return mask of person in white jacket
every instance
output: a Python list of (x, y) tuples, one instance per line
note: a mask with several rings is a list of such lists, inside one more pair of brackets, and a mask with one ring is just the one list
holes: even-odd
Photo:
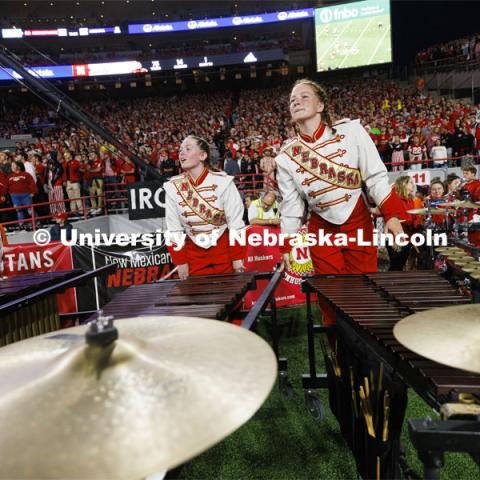
[[(362, 191), (362, 185), (378, 207), (385, 220), (385, 230), (395, 235), (403, 232), (400, 220), (404, 215), (400, 199), (389, 183), (386, 169), (373, 142), (358, 120), (343, 120), (333, 125), (328, 110), (328, 98), (322, 87), (314, 81), (304, 79), (296, 82), (290, 96), (290, 113), (299, 135), (284, 146), (276, 158), (278, 186), (283, 199), (280, 208), (282, 233), (293, 235), (299, 231), (304, 213), (304, 204), (308, 205), (308, 232), (323, 238), (328, 234), (342, 233), (348, 237), (348, 245), (317, 244), (309, 248), (316, 274), (339, 274), (375, 272), (377, 268), (377, 246), (359, 246), (356, 240), (360, 231), (365, 242), (373, 241), (373, 224), (371, 215)], [(282, 249), (284, 263), (289, 266), (289, 245)], [(334, 315), (323, 309), (325, 323), (333, 323)]]
[(244, 258), (246, 254), (246, 245), (230, 244), (228, 230), (240, 231), (246, 227), (243, 220), (244, 207), (241, 197), (234, 183), (234, 178), (222, 172), (212, 170), (209, 164), (209, 146), (206, 140), (190, 134), (181, 144), (179, 158), (183, 173), (170, 179), (164, 186), (166, 197), (166, 223), (168, 233), (172, 239), (179, 239), (183, 237), (184, 241), (168, 247), (174, 264), (178, 267), (179, 279), (185, 279), (190, 275), (210, 275), (244, 271)]

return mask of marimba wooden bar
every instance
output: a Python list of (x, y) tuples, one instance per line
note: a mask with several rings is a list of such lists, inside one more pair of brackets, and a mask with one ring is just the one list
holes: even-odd
[(235, 273), (222, 275), (190, 277), (184, 281), (174, 280), (130, 287), (126, 290), (116, 295), (103, 309), (105, 315), (113, 315), (115, 319), (127, 318), (151, 315), (194, 316), (222, 320), (226, 320), (230, 318), (247, 292), (256, 288), (255, 273), (252, 273)]

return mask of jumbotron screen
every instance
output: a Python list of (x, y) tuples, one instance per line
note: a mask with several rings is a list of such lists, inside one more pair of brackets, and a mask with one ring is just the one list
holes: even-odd
[(391, 37), (390, 0), (367, 0), (358, 2), (349, 3), (315, 9), (315, 32), (317, 71), (322, 71), (378, 64), (392, 62)]

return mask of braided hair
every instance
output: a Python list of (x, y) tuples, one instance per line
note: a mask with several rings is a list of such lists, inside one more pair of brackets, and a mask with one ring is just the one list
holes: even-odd
[[(304, 84), (309, 85), (313, 90), (318, 99), (324, 104), (324, 109), (321, 115), (322, 121), (331, 129), (334, 134), (336, 133), (336, 129), (333, 127), (333, 123), (329, 112), (329, 108), (328, 97), (326, 92), (322, 86), (318, 83), (310, 79), (304, 78), (296, 81), (292, 88), (292, 89), (299, 85)], [(296, 132), (298, 133), (298, 128), (295, 122), (292, 122)]]
[(211, 166), (210, 160), (211, 162), (210, 155), (210, 149), (209, 144), (205, 138), (195, 135), (191, 134), (186, 138), (192, 138), (201, 151), (205, 153), (207, 156), (204, 162), (205, 167), (209, 169), (207, 170), (214, 171), (221, 171)]

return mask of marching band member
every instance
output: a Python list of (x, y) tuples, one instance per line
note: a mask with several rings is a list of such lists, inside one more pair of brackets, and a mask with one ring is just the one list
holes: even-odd
[[(415, 217), (407, 211), (415, 208), (414, 199), (413, 195), (415, 190), (415, 185), (411, 176), (405, 175), (397, 178), (395, 182), (395, 190), (401, 200), (404, 210), (404, 214), (403, 216), (406, 220), (403, 226), (405, 233), (411, 235), (415, 229)], [(395, 249), (387, 244), (387, 250), (390, 261), (389, 271), (403, 271), (408, 259), (412, 246), (410, 242), (407, 245), (403, 246), (399, 249)]]
[(463, 176), (466, 182), (462, 185), (462, 189), (464, 189), (468, 191), (470, 195), (473, 202), (480, 202), (480, 180), (476, 179), (477, 171), (476, 167), (472, 165), (473, 166), (467, 166), (462, 168)]
[(210, 275), (244, 271), (243, 261), (246, 251), (245, 246), (229, 245), (228, 230), (240, 230), (246, 227), (243, 220), (244, 210), (243, 202), (231, 176), (213, 170), (209, 167), (210, 153), (207, 140), (190, 134), (181, 144), (179, 158), (183, 173), (172, 178), (164, 184), (166, 196), (166, 223), (168, 232), (176, 239), (186, 234), (184, 245), (176, 244), (168, 247), (174, 264), (178, 267), (179, 279), (185, 279), (190, 275)]
[[(377, 246), (357, 246), (358, 233), (363, 232), (363, 240), (373, 242), (373, 222), (362, 192), (362, 183), (366, 186), (367, 192), (377, 205), (385, 221), (385, 230), (395, 235), (403, 232), (400, 220), (403, 210), (399, 197), (389, 184), (386, 168), (381, 160), (373, 142), (358, 120), (343, 120), (333, 125), (328, 110), (328, 99), (322, 87), (312, 80), (304, 79), (296, 82), (290, 96), (290, 114), (299, 132), (296, 138), (285, 145), (276, 159), (278, 184), (283, 200), (280, 205), (282, 234), (294, 234), (299, 231), (304, 213), (304, 198), (308, 204), (310, 215), (308, 231), (316, 235), (322, 230), (327, 234), (344, 233), (348, 239), (348, 246), (315, 245), (309, 248), (316, 274), (351, 274), (377, 271)], [(325, 305), (321, 305), (325, 324), (334, 323), (334, 313)], [(288, 245), (283, 251), (284, 263), (289, 267)]]

